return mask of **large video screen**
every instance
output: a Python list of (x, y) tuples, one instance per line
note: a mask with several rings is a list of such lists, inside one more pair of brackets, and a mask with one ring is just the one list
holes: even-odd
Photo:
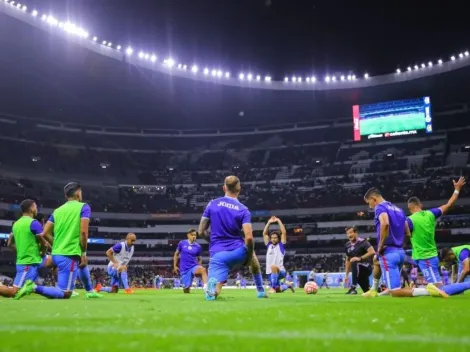
[(425, 133), (432, 133), (432, 127), (431, 104), (429, 97), (421, 97), (423, 98), (394, 101), (365, 105), (353, 105), (353, 125), (354, 141), (368, 140), (401, 136), (415, 135)]

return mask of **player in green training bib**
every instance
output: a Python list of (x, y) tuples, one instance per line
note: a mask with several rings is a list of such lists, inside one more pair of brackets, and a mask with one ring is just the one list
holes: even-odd
[(49, 237), (53, 232), (52, 260), (53, 264), (58, 270), (57, 287), (36, 286), (33, 281), (27, 281), (25, 285), (17, 294), (14, 298), (19, 299), (31, 293), (36, 293), (44, 296), (50, 298), (66, 299), (71, 297), (78, 274), (84, 284), (87, 291), (86, 298), (101, 298), (102, 296), (93, 291), (90, 275), (87, 265), (87, 260), (86, 253), (88, 238), (89, 223), (91, 216), (91, 210), (89, 205), (82, 202), (82, 193), (81, 186), (75, 182), (71, 182), (64, 187), (64, 193), (67, 199), (66, 203), (54, 211), (47, 222), (44, 229), (44, 234)]
[[(445, 262), (453, 264), (458, 263), (458, 276), (455, 281), (459, 283), (470, 282), (468, 278), (470, 275), (470, 245), (463, 245), (450, 248), (445, 248), (441, 250), (440, 255), (441, 259)], [(455, 277), (455, 271), (453, 265), (452, 276)]]
[(36, 281), (38, 278), (38, 270), (44, 265), (46, 257), (41, 256), (41, 247), (50, 247), (49, 243), (43, 238), (43, 228), (40, 222), (36, 219), (38, 211), (36, 203), (32, 200), (28, 199), (22, 202), (20, 206), (23, 216), (14, 223), (12, 231), (12, 236), (9, 242), (10, 245), (14, 244), (16, 248), (16, 275), (14, 281), (13, 287), (8, 287), (4, 286), (0, 287), (0, 296), (7, 297), (14, 297), (20, 288), (21, 289), (27, 280)]

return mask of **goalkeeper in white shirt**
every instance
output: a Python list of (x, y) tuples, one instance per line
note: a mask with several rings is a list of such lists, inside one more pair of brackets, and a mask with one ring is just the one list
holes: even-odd
[[(287, 282), (281, 283), (286, 276), (286, 271), (284, 267), (285, 245), (287, 241), (287, 234), (285, 226), (279, 218), (273, 216), (267, 222), (263, 232), (263, 236), (264, 242), (267, 247), (266, 260), (266, 273), (268, 276), (270, 283), (270, 293), (284, 292), (285, 290), (290, 289), (295, 292), (294, 287), (292, 282)], [(269, 232), (269, 227), (277, 222), (280, 231), (275, 231)]]

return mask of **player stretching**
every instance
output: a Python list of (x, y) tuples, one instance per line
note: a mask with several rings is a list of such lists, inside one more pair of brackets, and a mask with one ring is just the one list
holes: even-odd
[(443, 248), (440, 253), (440, 256), (443, 261), (453, 265), (457, 262), (458, 266), (457, 276), (453, 274), (455, 274), (454, 265), (452, 271), (453, 275), (453, 281), (458, 283), (456, 285), (467, 285), (470, 289), (470, 281), (465, 279), (470, 275), (470, 245), (462, 245), (457, 247), (447, 248)]
[(319, 288), (321, 289), (324, 285), (327, 289), (331, 289), (330, 288), (328, 284), (328, 272), (324, 272), (322, 282)]
[(41, 246), (45, 248), (50, 247), (49, 243), (45, 240), (42, 234), (43, 230), (41, 223), (34, 219), (37, 215), (37, 205), (33, 200), (27, 199), (22, 202), (20, 206), (22, 213), (22, 217), (14, 223), (11, 235), (8, 242), (9, 247), (16, 247), (16, 275), (14, 280), (13, 287), (0, 286), (0, 296), (7, 297), (14, 297), (18, 290), (22, 288), (26, 280), (30, 280), (35, 282), (38, 278), (38, 270), (43, 267), (46, 260), (46, 256), (41, 256)]
[(136, 240), (136, 235), (133, 233), (128, 233), (125, 241), (116, 244), (106, 251), (106, 255), (109, 260), (107, 271), (109, 276), (111, 277), (111, 287), (103, 287), (99, 282), (95, 289), (97, 292), (118, 293), (120, 282), (124, 287), (126, 295), (135, 293), (129, 288), (127, 269), (129, 263), (134, 253), (134, 244)]
[[(257, 291), (258, 298), (266, 298), (267, 296), (264, 290), (260, 266), (259, 262), (254, 252), (254, 246), (253, 231), (251, 221), (251, 215), (247, 207), (238, 200), (238, 196), (241, 190), (240, 180), (235, 176), (228, 176), (225, 180), (223, 188), (225, 196), (209, 202), (202, 216), (199, 227), (199, 234), (204, 236), (209, 239), (210, 247), (209, 279), (206, 294), (206, 300), (215, 300), (220, 294), (223, 286), (227, 279), (230, 270), (247, 264), (252, 272)], [(209, 236), (208, 229), (210, 223), (211, 228), (211, 232)], [(244, 239), (240, 234), (242, 229), (244, 233)]]
[(66, 203), (55, 210), (46, 223), (43, 233), (48, 238), (53, 232), (54, 236), (54, 240), (52, 248), (52, 264), (58, 268), (57, 287), (37, 286), (32, 280), (28, 280), (21, 290), (20, 289), (14, 299), (19, 299), (26, 295), (34, 293), (50, 298), (65, 299), (71, 298), (77, 276), (79, 273), (87, 291), (86, 298), (101, 298), (101, 295), (93, 291), (91, 283), (90, 274), (87, 265), (87, 258), (86, 254), (87, 246), (89, 225), (91, 214), (91, 210), (88, 204), (82, 202), (82, 193), (81, 186), (75, 182), (71, 182), (64, 187), (64, 193), (67, 199)]
[[(377, 188), (371, 188), (365, 194), (364, 199), (371, 209), (375, 209), (375, 220), (378, 242), (377, 256), (381, 271), (385, 278), (387, 289), (391, 291), (392, 295), (395, 290), (401, 289), (400, 271), (405, 258), (405, 253), (403, 247), (405, 236), (405, 225), (406, 219), (404, 211), (384, 199)], [(374, 277), (372, 289), (362, 295), (366, 297), (376, 297), (379, 283), (377, 273), (374, 269)]]
[(207, 289), (207, 275), (206, 270), (202, 265), (202, 256), (201, 258), (202, 248), (196, 241), (197, 231), (191, 228), (187, 234), (187, 240), (183, 240), (179, 242), (173, 258), (173, 273), (181, 275), (181, 281), (183, 285), (183, 293), (190, 293), (191, 284), (195, 276), (201, 276), (202, 278), (204, 291)]
[[(295, 291), (292, 283), (286, 283), (281, 285), (280, 281), (286, 277), (286, 271), (284, 267), (285, 245), (287, 241), (287, 234), (286, 229), (281, 220), (274, 216), (269, 219), (264, 228), (263, 235), (264, 242), (267, 247), (266, 262), (266, 273), (270, 281), (270, 293), (283, 292), (288, 289), (291, 289), (294, 293)], [(279, 225), (280, 233), (276, 231), (269, 233), (269, 229), (270, 225), (276, 223)]]

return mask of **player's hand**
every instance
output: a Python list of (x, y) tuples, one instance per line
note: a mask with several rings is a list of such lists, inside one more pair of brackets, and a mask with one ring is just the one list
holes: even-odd
[(118, 269), (119, 272), (127, 271), (127, 265), (120, 265)]
[(460, 191), (462, 188), (466, 183), (466, 181), (464, 177), (460, 177), (457, 182), (454, 179), (453, 182), (455, 190)]
[(178, 267), (174, 267), (173, 270), (173, 272), (175, 275), (179, 275), (180, 274), (179, 269)]
[(113, 267), (117, 270), (119, 269), (120, 265), (117, 263), (113, 263)]
[(345, 277), (344, 281), (344, 285), (346, 288), (349, 284), (349, 278), (347, 277)]
[(359, 257), (354, 257), (350, 259), (350, 262), (360, 262), (361, 260), (361, 258)]
[(88, 262), (88, 260), (86, 255), (82, 255), (80, 261), (79, 267), (82, 268), (86, 266), (87, 266)]

